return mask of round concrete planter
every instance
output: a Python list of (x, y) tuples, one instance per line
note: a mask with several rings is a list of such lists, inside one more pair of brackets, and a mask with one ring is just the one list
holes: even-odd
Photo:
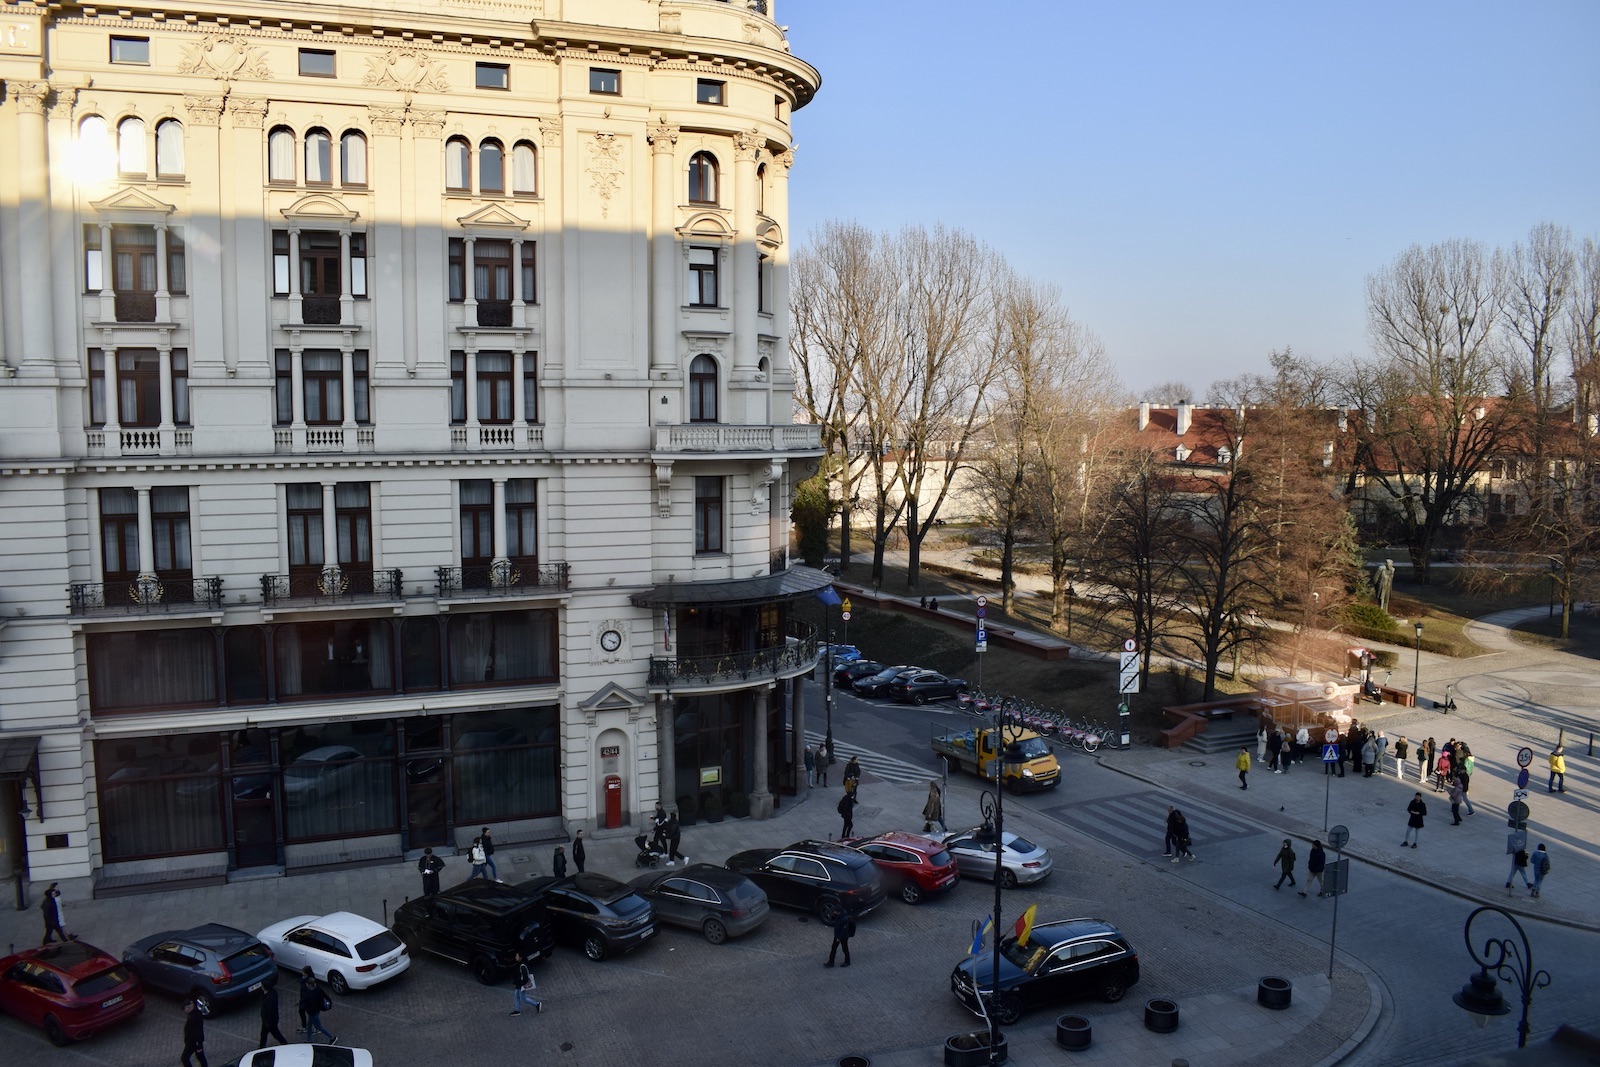
[(1179, 1006), (1175, 1001), (1164, 999), (1152, 999), (1146, 1002), (1144, 1020), (1146, 1028), (1154, 1033), (1173, 1033), (1179, 1028)]
[(1056, 1042), (1060, 1048), (1070, 1051), (1081, 1051), (1089, 1048), (1092, 1040), (1092, 1028), (1089, 1019), (1073, 1015), (1063, 1015), (1056, 1020)]
[[(981, 1030), (952, 1036), (947, 1039), (944, 1048), (944, 1062), (947, 1067), (986, 1067), (990, 1062), (989, 1031)], [(1005, 1034), (996, 1034), (995, 1050), (998, 1054), (996, 1063), (1008, 1063), (1008, 1044)]]
[(837, 1061), (838, 1067), (871, 1067), (871, 1062), (869, 1058), (865, 1056), (855, 1055), (846, 1055)]
[(1261, 978), (1258, 984), (1258, 1004), (1269, 1009), (1280, 1010), (1290, 1007), (1292, 998), (1292, 984), (1288, 979), (1275, 976)]

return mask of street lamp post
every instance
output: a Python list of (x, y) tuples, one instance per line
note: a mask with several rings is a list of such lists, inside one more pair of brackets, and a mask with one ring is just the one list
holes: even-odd
[(1420, 673), (1420, 643), (1424, 628), (1421, 620), (1414, 623), (1415, 631), (1415, 659), (1413, 692), (1414, 704), (1418, 703), (1419, 697)]
[[(1534, 990), (1549, 986), (1552, 978), (1547, 971), (1534, 969), (1531, 947), (1524, 929), (1510, 913), (1496, 906), (1482, 906), (1473, 911), (1466, 920), (1464, 934), (1469, 953), (1480, 969), (1452, 999), (1460, 1007), (1474, 1015), (1481, 1026), (1487, 1023), (1488, 1018), (1508, 1015), (1511, 1009), (1497, 988), (1496, 976), (1515, 983), (1520, 993), (1522, 1012), (1518, 1027), (1518, 1048), (1525, 1048), (1529, 1031), (1528, 1017)], [(1492, 912), (1508, 921), (1515, 930), (1520, 943), (1508, 938), (1491, 938), (1486, 941), (1482, 955), (1475, 949), (1471, 934), (1473, 922), (1485, 912)]]

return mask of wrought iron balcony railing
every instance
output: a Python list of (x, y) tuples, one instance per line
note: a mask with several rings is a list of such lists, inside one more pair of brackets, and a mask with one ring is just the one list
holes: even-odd
[(436, 568), (438, 595), (441, 599), (460, 596), (525, 596), (554, 591), (564, 591), (568, 588), (569, 570), (567, 563), (523, 564), (513, 561), (498, 565)]
[(68, 589), (71, 615), (166, 612), (178, 612), (197, 609), (220, 609), (222, 599), (222, 577), (212, 577), (168, 579), (158, 577), (153, 580), (116, 581), (104, 583), (73, 583)]
[(757, 680), (804, 672), (813, 668), (819, 655), (816, 626), (795, 621), (788, 627), (788, 637), (783, 645), (749, 651), (732, 651), (693, 656), (669, 657), (651, 656), (648, 684), (654, 686), (705, 686), (751, 680)]
[(261, 579), (263, 602), (269, 604), (297, 601), (309, 603), (334, 603), (368, 599), (381, 600), (399, 600), (403, 594), (402, 572), (399, 568), (373, 571), (357, 570), (325, 571), (319, 574), (297, 575), (263, 575)]

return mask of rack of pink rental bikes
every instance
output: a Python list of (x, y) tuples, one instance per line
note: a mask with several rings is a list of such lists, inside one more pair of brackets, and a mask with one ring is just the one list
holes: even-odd
[(1077, 750), (1092, 753), (1113, 737), (1111, 728), (1086, 720), (1074, 719), (1064, 711), (1042, 706), (1026, 700), (1001, 694), (987, 694), (978, 689), (958, 695), (957, 701), (962, 710), (990, 719), (998, 713), (1003, 724), (1028, 730)]

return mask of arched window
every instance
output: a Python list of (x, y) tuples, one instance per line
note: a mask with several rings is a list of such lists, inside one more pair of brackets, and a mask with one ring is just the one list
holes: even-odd
[(344, 133), (341, 139), (340, 156), (341, 184), (345, 186), (365, 186), (367, 182), (367, 140), (361, 132), (352, 130)]
[(690, 159), (689, 174), (689, 202), (694, 203), (714, 204), (718, 202), (718, 165), (714, 156), (707, 152), (698, 152)]
[(536, 194), (536, 150), (530, 142), (522, 141), (514, 146), (512, 158), (512, 187), (514, 194), (531, 195)]
[(90, 115), (81, 120), (79, 130), (78, 153), (78, 165), (83, 179), (87, 181), (100, 181), (108, 179), (115, 175), (116, 155), (110, 142), (108, 123), (102, 116)]
[(718, 375), (716, 362), (711, 356), (704, 354), (695, 357), (690, 366), (690, 422), (717, 422)]
[(471, 191), (471, 181), (470, 144), (465, 138), (453, 137), (446, 143), (446, 189), (453, 191)]
[(181, 123), (174, 119), (168, 119), (159, 123), (156, 128), (156, 157), (158, 177), (182, 177), (185, 173), (184, 144), (183, 129)]
[(486, 194), (500, 194), (505, 192), (504, 159), (504, 152), (500, 142), (493, 140), (484, 140), (479, 147), (479, 192)]
[(757, 166), (756, 177), (756, 195), (757, 199), (756, 208), (757, 212), (764, 214), (766, 210), (765, 199), (767, 169), (764, 163)]
[(312, 129), (306, 133), (305, 147), (304, 180), (307, 184), (331, 184), (332, 179), (331, 158), (331, 139), (326, 130)]
[(277, 127), (270, 132), (268, 142), (268, 180), (275, 182), (295, 182), (295, 135), (288, 127)]
[(125, 175), (144, 175), (148, 174), (147, 149), (144, 122), (136, 116), (122, 119), (118, 127), (118, 170)]

